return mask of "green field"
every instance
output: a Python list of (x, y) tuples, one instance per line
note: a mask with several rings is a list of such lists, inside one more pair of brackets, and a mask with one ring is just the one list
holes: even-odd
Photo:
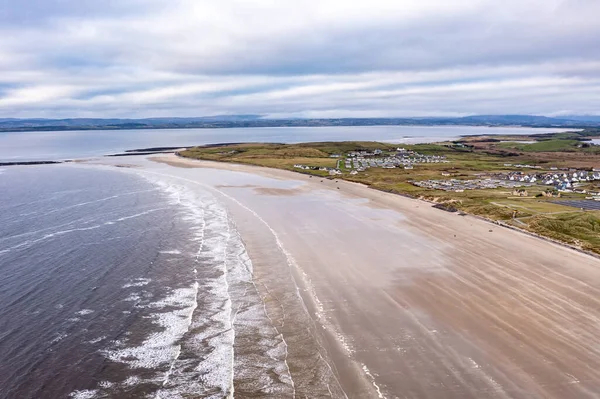
[(535, 143), (527, 144), (516, 142), (504, 142), (496, 144), (497, 148), (510, 149), (525, 152), (579, 152), (600, 154), (600, 147), (598, 146), (590, 145), (589, 142), (578, 140), (564, 138), (566, 139), (557, 139), (543, 140)]
[(547, 140), (534, 143), (530, 144), (527, 144), (512, 142), (499, 143), (498, 146), (504, 148), (510, 148), (519, 150), (527, 152), (535, 152), (542, 151), (546, 152), (559, 151), (576, 151), (581, 142), (576, 140), (557, 139), (555, 140)]

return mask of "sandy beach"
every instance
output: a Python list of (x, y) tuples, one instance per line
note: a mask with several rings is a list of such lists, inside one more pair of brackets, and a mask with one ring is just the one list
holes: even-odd
[[(600, 261), (594, 257), (477, 219), (434, 209), (427, 203), (377, 191), (352, 183), (315, 178), (285, 171), (248, 166), (187, 160), (168, 155), (153, 158), (146, 171), (174, 177), (209, 188), (225, 203), (253, 263), (253, 278), (269, 318), (287, 345), (287, 363), (294, 388), (290, 397), (406, 398), (594, 398), (600, 391), (600, 353), (598, 335), (600, 324)], [(237, 396), (245, 398), (242, 383), (235, 380)]]

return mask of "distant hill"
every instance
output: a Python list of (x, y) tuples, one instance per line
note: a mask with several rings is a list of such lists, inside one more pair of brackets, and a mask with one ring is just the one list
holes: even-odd
[(584, 115), (572, 115), (570, 116), (565, 116), (560, 118), (562, 118), (574, 121), (591, 122), (593, 122), (600, 123), (600, 115), (596, 116)]
[(258, 115), (217, 115), (212, 116), (181, 118), (173, 118), (167, 117), (136, 119), (90, 118), (52, 119), (20, 119), (8, 118), (0, 119), (0, 131), (41, 131), (145, 129), (188, 128), (231, 128), (236, 127), (335, 126), (418, 125), (432, 126), (437, 125), (490, 126), (562, 127), (569, 128), (600, 127), (600, 116), (573, 116), (557, 118), (531, 115), (478, 115), (454, 118), (442, 117), (394, 118), (353, 118), (271, 119)]
[(151, 126), (172, 125), (181, 125), (193, 123), (202, 123), (220, 121), (225, 121), (236, 122), (260, 119), (261, 115), (218, 115), (216, 116), (194, 117), (183, 118), (175, 117), (166, 117), (135, 119), (92, 118), (47, 119), (20, 119), (12, 118), (0, 119), (0, 128), (9, 127), (42, 127), (53, 126), (76, 127), (102, 126), (139, 125)]
[(474, 116), (469, 116), (461, 118), (457, 118), (454, 120), (462, 121), (468, 123), (494, 124), (509, 125), (543, 125), (541, 124), (556, 125), (571, 124), (576, 121), (563, 118), (554, 118), (542, 116), (528, 115), (476, 115)]

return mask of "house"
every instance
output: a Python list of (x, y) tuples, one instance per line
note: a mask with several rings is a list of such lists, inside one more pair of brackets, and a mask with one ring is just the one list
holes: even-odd
[(557, 190), (546, 189), (543, 193), (542, 191), (542, 195), (546, 197), (560, 197), (561, 195), (559, 191)]
[(512, 194), (514, 195), (512, 196), (527, 197), (528, 195), (528, 194), (527, 190), (521, 189), (515, 189)]
[(559, 191), (571, 191), (571, 187), (572, 187), (571, 183), (567, 181), (562, 181), (564, 182), (559, 183), (557, 187)]

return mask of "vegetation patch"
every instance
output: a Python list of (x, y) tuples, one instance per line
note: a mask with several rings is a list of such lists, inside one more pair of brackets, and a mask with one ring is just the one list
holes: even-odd
[(497, 146), (503, 148), (510, 148), (526, 152), (545, 152), (564, 151), (568, 152), (577, 150), (578, 146), (582, 145), (582, 142), (577, 140), (561, 139), (554, 139), (541, 141), (535, 143), (527, 144), (512, 142), (499, 143)]
[(507, 207), (503, 207), (491, 204), (485, 204), (481, 205), (473, 205), (464, 207), (463, 210), (469, 213), (486, 217), (491, 219), (498, 220), (509, 220), (515, 218), (519, 218), (532, 216), (532, 213), (522, 209), (511, 208)]
[(556, 215), (554, 217), (542, 216), (537, 216), (532, 219), (529, 224), (530, 229), (538, 234), (546, 236), (575, 245), (579, 246), (583, 249), (595, 252), (600, 254), (600, 220), (598, 213), (585, 213), (575, 213)]

